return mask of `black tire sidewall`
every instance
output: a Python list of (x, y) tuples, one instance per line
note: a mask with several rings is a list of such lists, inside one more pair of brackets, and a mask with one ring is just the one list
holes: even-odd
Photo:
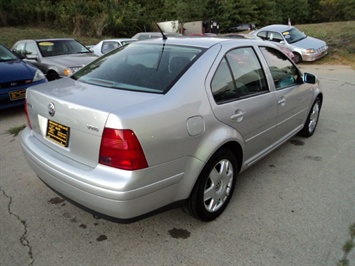
[[(300, 132), (299, 135), (306, 137), (311, 137), (314, 133), (317, 127), (319, 119), (320, 112), (321, 106), (321, 102), (319, 98), (317, 98), (314, 102), (309, 112), (307, 119), (303, 128)], [(313, 130), (311, 132), (309, 129), (310, 118), (312, 114), (313, 110), (313, 109), (316, 104), (318, 104), (319, 110), (318, 114), (317, 115), (317, 119), (316, 124)]]
[[(213, 220), (219, 216), (223, 212), (227, 206), (233, 194), (235, 187), (238, 168), (237, 170), (237, 162), (235, 157), (231, 151), (223, 149), (214, 154), (208, 162), (205, 167), (202, 171), (197, 181), (193, 197), (195, 197), (194, 202), (195, 203), (194, 210), (195, 214), (200, 220), (205, 221), (209, 221)], [(208, 211), (205, 206), (204, 201), (204, 195), (205, 185), (210, 174), (215, 165), (224, 159), (227, 159), (232, 164), (233, 170), (233, 179), (230, 194), (224, 203), (217, 211), (213, 212)]]

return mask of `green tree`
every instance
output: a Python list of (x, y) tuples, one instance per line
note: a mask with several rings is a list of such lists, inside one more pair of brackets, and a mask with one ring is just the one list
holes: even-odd
[(275, 0), (252, 0), (253, 5), (255, 6), (256, 16), (254, 20), (255, 23), (259, 28), (266, 25), (279, 23), (281, 22), (279, 17), (275, 11), (277, 7)]
[(318, 13), (320, 22), (324, 22), (329, 21), (327, 22), (346, 20), (354, 20), (355, 18), (355, 1), (353, 0), (320, 0), (320, 4), (319, 11)]

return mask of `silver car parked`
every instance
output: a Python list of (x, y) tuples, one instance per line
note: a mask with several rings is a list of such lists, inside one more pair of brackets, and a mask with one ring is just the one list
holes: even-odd
[(32, 168), (43, 181), (59, 193), (98, 215), (105, 217), (113, 217), (125, 222), (138, 219), (167, 208), (182, 206), (189, 213), (202, 221), (210, 221), (216, 218), (224, 211), (232, 196), (238, 174), (246, 169), (296, 134), (309, 137), (315, 132), (323, 99), (323, 95), (317, 79), (314, 75), (301, 72), (294, 63), (271, 43), (245, 39), (215, 38), (155, 38), (120, 47), (83, 68), (70, 77), (29, 88), (26, 97), (26, 112), (29, 124), (21, 135), (24, 154)]
[(59, 38), (55, 39), (20, 40), (13, 45), (12, 51), (21, 57), (25, 61), (33, 65), (42, 71), (46, 76), (49, 81), (69, 76), (87, 64), (92, 62), (98, 57), (86, 48), (86, 47), (76, 40), (71, 38)]
[(323, 57), (328, 54), (328, 47), (325, 41), (314, 38), (306, 35), (293, 26), (283, 25), (269, 25), (258, 30), (252, 33), (252, 35), (255, 35), (265, 40), (279, 43), (283, 45), (294, 53), (296, 63), (299, 63), (303, 61), (314, 61)]
[(121, 46), (128, 44), (137, 40), (129, 38), (119, 38), (117, 39), (108, 39), (102, 40), (98, 43), (89, 49), (96, 55), (99, 56), (101, 56)]

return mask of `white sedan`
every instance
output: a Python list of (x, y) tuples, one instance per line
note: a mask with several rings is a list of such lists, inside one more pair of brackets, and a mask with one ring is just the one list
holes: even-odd
[(120, 38), (118, 39), (109, 39), (100, 41), (99, 43), (95, 45), (91, 48), (90, 49), (93, 53), (99, 56), (101, 56), (107, 53), (112, 50), (127, 44), (133, 42), (137, 40), (130, 38)]

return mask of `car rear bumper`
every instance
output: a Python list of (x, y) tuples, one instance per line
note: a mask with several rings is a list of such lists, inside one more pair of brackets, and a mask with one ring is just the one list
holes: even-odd
[(173, 175), (167, 175), (167, 177), (145, 185), (134, 187), (135, 181), (139, 182), (142, 177), (150, 179), (149, 175), (159, 172), (165, 172), (156, 170), (151, 171), (149, 167), (145, 174), (113, 169), (109, 167), (98, 164), (96, 168), (91, 168), (81, 165), (75, 165), (67, 159), (63, 158), (35, 138), (28, 127), (23, 130), (21, 137), (21, 145), (25, 156), (29, 164), (42, 181), (54, 190), (82, 206), (101, 214), (120, 219), (131, 219), (145, 214), (161, 208), (178, 200), (176, 197), (178, 189), (179, 183), (183, 178), (184, 174), (183, 172)]

